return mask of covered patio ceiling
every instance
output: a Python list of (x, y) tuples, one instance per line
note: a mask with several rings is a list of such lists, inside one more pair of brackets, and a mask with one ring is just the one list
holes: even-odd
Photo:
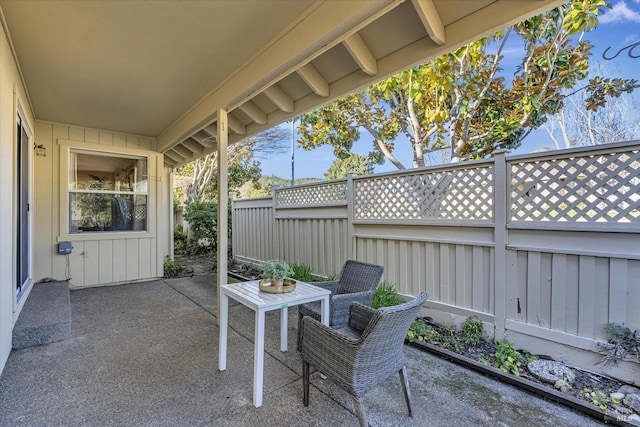
[(365, 86), (563, 2), (559, 0), (395, 0), (366, 1), (318, 0), (277, 1), (273, 0), (161, 1), (36, 1), (0, 0), (3, 24), (8, 28), (13, 48), (37, 119), (154, 137), (167, 166), (178, 166), (216, 150), (217, 110), (227, 109), (229, 143), (236, 142)]

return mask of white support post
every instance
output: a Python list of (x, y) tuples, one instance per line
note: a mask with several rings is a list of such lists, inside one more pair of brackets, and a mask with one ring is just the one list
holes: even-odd
[(262, 406), (263, 394), (264, 359), (264, 340), (265, 318), (265, 311), (262, 309), (258, 309), (255, 313), (254, 327), (255, 331), (254, 340), (254, 375), (253, 382), (254, 386), (253, 395), (253, 403), (256, 408)]
[(175, 255), (174, 239), (175, 219), (176, 212), (174, 208), (173, 197), (174, 173), (173, 168), (169, 174), (169, 204), (170, 208), (169, 223), (169, 245), (170, 247), (169, 252), (172, 259)]
[(272, 186), (272, 204), (273, 226), (273, 232), (272, 251), (270, 259), (279, 259), (284, 258), (284, 254), (280, 253), (280, 238), (278, 226), (277, 213), (277, 186)]
[(219, 109), (217, 113), (217, 139), (218, 161), (217, 176), (218, 198), (217, 225), (217, 271), (216, 275), (217, 291), (217, 323), (220, 324), (221, 302), (221, 295), (220, 286), (227, 284), (228, 231), (228, 180), (227, 176), (228, 166), (228, 155), (227, 151), (228, 141), (228, 129), (227, 112), (225, 109)]
[(506, 272), (507, 268), (506, 261), (507, 229), (507, 213), (509, 210), (507, 194), (509, 190), (508, 185), (509, 182), (506, 167), (506, 150), (494, 152), (494, 221), (495, 279), (494, 283), (495, 289), (495, 307), (494, 312), (495, 332), (494, 330), (495, 339), (504, 339), (506, 330)]
[(353, 175), (350, 171), (347, 175), (346, 191), (347, 213), (347, 252), (349, 259), (357, 260), (356, 247), (356, 240), (353, 223), (354, 217), (354, 198), (355, 200), (354, 188)]

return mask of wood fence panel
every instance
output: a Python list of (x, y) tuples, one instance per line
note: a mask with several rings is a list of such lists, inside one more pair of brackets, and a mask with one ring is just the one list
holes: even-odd
[(606, 323), (622, 323), (634, 329), (640, 328), (640, 153), (638, 141), (517, 156), (496, 155), (494, 159), (365, 176), (280, 189), (248, 218), (245, 212), (253, 202), (234, 202), (234, 232), (264, 236), (273, 230), (265, 246), (276, 248), (275, 252), (255, 249), (255, 240), (238, 236), (233, 255), (264, 260), (275, 256), (311, 265), (316, 274), (336, 274), (346, 259), (353, 258), (385, 266), (384, 280), (396, 284), (402, 294), (414, 296), (425, 290), (429, 295), (428, 308), (456, 316), (479, 314), (486, 323), (494, 322), (496, 336), (519, 334), (586, 349), (595, 347), (596, 340), (606, 339)]

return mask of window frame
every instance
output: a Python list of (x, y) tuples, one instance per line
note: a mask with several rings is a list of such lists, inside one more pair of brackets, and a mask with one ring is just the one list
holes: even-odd
[[(110, 240), (132, 238), (155, 237), (156, 211), (151, 208), (156, 202), (156, 183), (152, 177), (156, 176), (156, 156), (148, 151), (123, 147), (114, 147), (109, 149), (102, 145), (66, 140), (58, 140), (60, 161), (59, 180), (60, 199), (59, 213), (59, 230), (58, 241), (99, 240), (106, 239)], [(72, 193), (124, 194), (130, 196), (143, 195), (147, 196), (147, 207), (146, 230), (115, 230), (80, 232), (71, 233), (71, 208), (70, 204)], [(70, 188), (70, 179), (71, 155), (72, 151), (111, 157), (138, 157), (145, 158), (147, 163), (147, 192), (134, 191), (100, 190), (79, 190)]]

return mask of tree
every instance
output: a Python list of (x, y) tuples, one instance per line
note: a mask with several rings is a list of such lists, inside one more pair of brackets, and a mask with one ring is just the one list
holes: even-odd
[[(620, 97), (609, 100), (604, 108), (588, 110), (582, 107), (587, 94), (583, 93), (567, 97), (564, 108), (555, 115), (545, 124), (544, 128), (554, 142), (557, 149), (578, 146), (604, 144), (635, 139), (640, 137), (640, 103), (636, 98), (626, 97)], [(607, 75), (609, 67), (605, 67), (600, 62), (595, 68), (592, 66), (590, 73), (594, 71), (602, 75)]]
[[(254, 160), (254, 156), (259, 152), (263, 155), (276, 154), (286, 149), (289, 133), (287, 129), (280, 127), (275, 127), (252, 137), (247, 138), (228, 147), (228, 184), (230, 189), (236, 189), (240, 187), (246, 182), (253, 181), (257, 182), (261, 174), (260, 163)], [(179, 175), (189, 177), (190, 181), (185, 191), (185, 201), (189, 202), (200, 199), (205, 200), (212, 199), (217, 192), (216, 182), (217, 162), (218, 152), (213, 152), (179, 168), (176, 173)]]
[[(273, 187), (290, 187), (290, 180), (285, 178), (281, 178), (274, 175), (269, 176), (263, 176), (256, 182), (248, 182), (240, 188), (239, 193), (240, 197), (252, 197), (271, 196), (272, 194)], [(298, 185), (313, 182), (320, 181), (318, 178), (299, 178), (295, 180), (295, 185)]]
[(359, 175), (365, 175), (373, 173), (374, 169), (366, 157), (358, 154), (352, 153), (343, 158), (337, 158), (325, 174), (324, 173), (326, 179), (338, 179), (345, 178), (349, 172)]
[[(600, 8), (609, 7), (604, 0), (575, 0), (562, 6), (526, 20), (507, 29), (459, 48), (427, 63), (406, 71), (304, 116), (299, 129), (303, 148), (312, 149), (323, 144), (332, 145), (337, 157), (343, 156), (360, 137), (360, 129), (365, 130), (373, 139), (373, 151), (367, 156), (371, 162), (382, 163), (385, 158), (401, 170), (406, 167), (394, 154), (394, 140), (402, 132), (411, 144), (413, 153), (413, 167), (425, 166), (425, 155), (446, 149), (452, 161), (482, 158), (500, 148), (515, 149), (529, 133), (546, 122), (549, 116), (561, 110), (567, 97), (584, 90), (587, 108), (596, 110), (606, 104), (607, 99), (633, 90), (637, 85), (636, 80), (594, 78), (580, 88), (577, 84), (587, 76), (591, 45), (579, 35), (596, 27)], [(504, 49), (514, 43), (521, 45), (523, 56), (508, 85), (502, 65)]]

